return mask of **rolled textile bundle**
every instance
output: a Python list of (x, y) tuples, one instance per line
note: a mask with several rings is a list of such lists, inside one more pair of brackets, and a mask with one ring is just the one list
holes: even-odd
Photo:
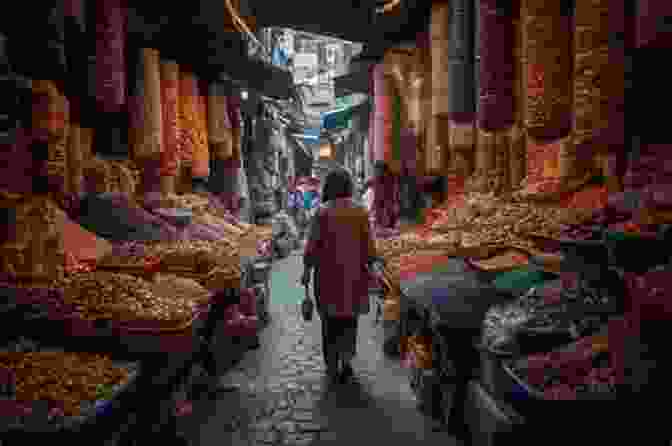
[(390, 158), (389, 153), (391, 149), (392, 138), (391, 129), (391, 117), (393, 93), (392, 84), (390, 80), (385, 77), (383, 64), (378, 64), (373, 70), (374, 80), (375, 109), (374, 114), (374, 130), (375, 134), (374, 139), (374, 156), (376, 161), (384, 161)]
[(58, 90), (54, 82), (47, 80), (32, 80), (32, 128), (38, 131), (37, 135), (42, 135), (46, 138), (51, 137), (64, 137), (66, 130), (66, 125), (68, 101)]
[(82, 144), (82, 128), (75, 124), (71, 124), (69, 131), (69, 135), (67, 144), (68, 152), (67, 156), (68, 160), (69, 182), (69, 191), (73, 194), (81, 194), (84, 190), (84, 156)]
[(427, 168), (429, 175), (437, 174), (447, 167), (450, 160), (449, 142), (450, 138), (450, 126), (448, 116), (432, 116), (430, 120), (428, 139), (428, 151), (426, 154)]
[(432, 3), (430, 25), (431, 47), (431, 76), (432, 106), (432, 115), (446, 115), (449, 111), (449, 72), (448, 67), (450, 47), (449, 43), (451, 27), (451, 3), (442, 1)]
[(125, 59), (127, 10), (123, 4), (123, 0), (101, 0), (95, 3), (96, 60), (95, 64), (96, 76), (96, 99), (104, 112), (114, 112), (121, 111), (126, 102)]
[(144, 72), (143, 125), (140, 135), (139, 148), (138, 154), (145, 158), (159, 158), (163, 148), (161, 96), (160, 65), (159, 50), (144, 48), (141, 51)]
[(512, 189), (518, 189), (526, 175), (526, 158), (525, 135), (522, 129), (516, 125), (509, 129), (510, 144), (509, 161), (510, 175), (509, 173), (510, 184)]
[(240, 111), (240, 99), (237, 95), (227, 96), (227, 110), (231, 124), (232, 136), (232, 159), (236, 161), (240, 167), (240, 165), (242, 158), (242, 154), (241, 143), (242, 145), (240, 122), (241, 118)]
[(401, 164), (401, 168), (413, 175), (417, 172), (418, 162), (418, 150), (417, 137), (415, 132), (413, 129), (405, 128), (401, 129), (400, 136)]
[(502, 129), (510, 126), (514, 120), (514, 68), (514, 25), (511, 19), (512, 8), (501, 8), (501, 2), (494, 0), (480, 0), (479, 18), (481, 27), (479, 33), (480, 40), (479, 93), (479, 127), (488, 130)]
[[(177, 173), (179, 161), (178, 147), (180, 135), (179, 106), (179, 67), (176, 62), (163, 60), (160, 65), (161, 75), (161, 107), (163, 118), (162, 128), (163, 136), (163, 149), (161, 152), (161, 177), (174, 177)], [(171, 183), (168, 180), (166, 184)]]
[(93, 139), (94, 133), (92, 128), (82, 127), (80, 133), (81, 140), (81, 144), (82, 160), (85, 162), (93, 157)]
[(208, 135), (210, 143), (228, 145), (228, 154), (225, 152), (221, 154), (223, 160), (231, 156), (231, 125), (227, 108), (227, 99), (222, 84), (214, 82), (209, 84), (208, 99)]
[(198, 143), (198, 132), (197, 128), (198, 124), (198, 90), (197, 79), (192, 73), (180, 72), (179, 87), (179, 116), (180, 138), (179, 146), (180, 160), (183, 164), (188, 163), (190, 168), (195, 148)]
[(197, 127), (199, 144), (195, 144), (192, 162), (192, 174), (194, 178), (207, 178), (209, 175), (209, 164), (210, 160), (208, 140), (208, 136), (207, 105), (206, 106), (207, 98), (204, 96), (199, 94), (197, 97)]
[(525, 122), (530, 136), (547, 140), (561, 138), (568, 135), (571, 128), (572, 94), (571, 19), (563, 9), (564, 5), (563, 0), (523, 0), (523, 16), (525, 31), (524, 50), (527, 58), (526, 69), (526, 111)]
[(399, 174), (401, 170), (401, 147), (402, 113), (402, 100), (399, 92), (395, 90), (392, 99), (391, 122), (391, 145), (388, 154), (389, 157), (386, 162), (393, 173)]

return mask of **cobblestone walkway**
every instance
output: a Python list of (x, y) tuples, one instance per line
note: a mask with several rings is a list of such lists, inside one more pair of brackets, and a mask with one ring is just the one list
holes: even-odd
[(352, 383), (344, 384), (328, 384), (324, 375), (325, 368), (321, 354), (320, 318), (305, 324), (298, 313), (298, 307), (286, 293), (293, 293), (296, 303), (302, 298), (302, 290), (296, 283), (301, 272), (300, 257), (291, 256), (274, 264), (272, 279), (271, 311), (272, 322), (261, 334), (261, 348), (246, 353), (244, 358), (224, 376), (225, 382), (240, 386), (240, 391), (221, 394), (216, 401), (199, 401), (194, 404), (192, 439), (199, 446), (224, 445), (246, 446), (269, 445), (345, 445), (352, 446), (374, 444), (434, 445), (451, 446), (459, 444), (445, 433), (431, 431), (431, 423), (416, 410), (416, 403), (408, 382), (407, 373), (397, 361), (383, 357), (381, 346), (381, 330), (373, 324), (373, 315), (368, 315), (360, 321), (358, 355), (353, 364), (356, 376)]

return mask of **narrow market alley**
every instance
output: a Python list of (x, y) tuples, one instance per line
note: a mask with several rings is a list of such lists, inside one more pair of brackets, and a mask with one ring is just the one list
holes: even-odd
[(216, 400), (203, 400), (194, 404), (192, 437), (199, 446), (222, 445), (299, 445), (318, 444), (363, 445), (375, 442), (381, 444), (415, 444), (452, 446), (455, 441), (444, 432), (433, 432), (431, 422), (417, 410), (415, 398), (409, 385), (408, 374), (399, 361), (386, 358), (382, 352), (380, 327), (374, 324), (375, 315), (373, 311), (360, 320), (357, 356), (353, 363), (357, 377), (348, 384), (328, 384), (325, 378), (321, 349), (320, 321), (318, 315), (308, 324), (302, 320), (298, 308), (304, 291), (298, 283), (302, 267), (300, 251), (295, 251), (291, 256), (274, 264), (272, 273), (271, 322), (261, 335), (261, 348), (247, 352), (241, 361), (223, 376), (227, 383), (239, 386), (239, 391), (220, 394)]

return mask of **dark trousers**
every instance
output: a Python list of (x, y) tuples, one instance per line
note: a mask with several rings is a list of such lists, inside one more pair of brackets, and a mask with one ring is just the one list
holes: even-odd
[(338, 361), (343, 358), (343, 351), (349, 351), (353, 353), (356, 351), (357, 328), (358, 320), (356, 317), (350, 318), (343, 318), (331, 317), (321, 314), (322, 326), (322, 343), (324, 360), (328, 369), (335, 370), (338, 366)]
[(451, 359), (454, 365), (454, 376), (448, 379), (453, 385), (454, 391), (452, 398), (452, 405), (446, 422), (449, 427), (458, 431), (466, 429), (464, 415), (465, 403), (467, 398), (469, 381), (474, 378), (474, 372), (478, 367), (480, 363), (480, 357), (479, 352), (474, 345), (474, 341), (480, 336), (480, 329), (450, 328), (452, 329), (441, 329), (440, 333), (444, 338), (447, 351), (445, 352), (446, 356)]

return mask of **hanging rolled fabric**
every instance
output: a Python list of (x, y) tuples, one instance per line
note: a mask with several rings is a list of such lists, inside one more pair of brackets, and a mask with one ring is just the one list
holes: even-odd
[(449, 144), (450, 136), (450, 129), (449, 118), (446, 116), (431, 116), (427, 137), (428, 141), (428, 151), (426, 154), (426, 170), (428, 175), (440, 175), (442, 171), (449, 166), (450, 158)]
[(81, 127), (74, 123), (70, 126), (67, 146), (68, 150), (69, 184), (69, 191), (73, 194), (80, 194), (84, 191), (83, 187), (84, 175), (84, 155), (82, 151), (82, 134)]
[(393, 90), (391, 118), (391, 146), (389, 152), (389, 157), (386, 161), (390, 168), (391, 172), (398, 175), (401, 171), (401, 166), (402, 162), (401, 155), (401, 142), (402, 120), (402, 100), (399, 92), (394, 89)]
[(571, 129), (572, 98), (571, 17), (571, 11), (566, 11), (565, 0), (523, 0), (522, 13), (524, 18), (525, 30), (524, 50), (527, 56), (526, 77), (526, 111), (525, 122), (528, 134), (532, 137), (547, 140), (559, 139), (567, 136)]
[(196, 119), (197, 139), (198, 143), (194, 147), (192, 166), (192, 177), (206, 179), (209, 175), (209, 164), (210, 160), (207, 127), (208, 129), (207, 106), (207, 99), (199, 90), (196, 99)]
[(121, 111), (126, 102), (125, 67), (125, 58), (127, 10), (123, 4), (123, 0), (100, 0), (95, 3), (96, 58), (95, 60), (96, 98), (99, 106), (103, 112), (116, 112)]
[(178, 143), (180, 164), (190, 170), (193, 159), (193, 155), (198, 138), (197, 124), (198, 104), (197, 94), (198, 90), (197, 81), (193, 74), (181, 71), (179, 81), (179, 117), (180, 139)]
[(242, 146), (241, 148), (242, 140), (241, 129), (240, 98), (238, 95), (227, 96), (227, 110), (231, 124), (232, 144), (232, 159), (237, 162), (237, 164), (240, 168), (242, 161)]
[(82, 127), (80, 133), (81, 143), (82, 159), (84, 163), (93, 157), (93, 141), (94, 131), (90, 128)]
[(449, 75), (451, 20), (451, 3), (443, 1), (432, 3), (430, 23), (431, 103), (431, 121), (428, 134), (427, 169), (429, 175), (439, 174), (450, 165), (451, 158), (449, 142), (450, 128), (448, 114), (450, 110), (449, 95), (450, 88)]
[(607, 125), (597, 137), (609, 148), (610, 170), (603, 173), (609, 192), (621, 191), (623, 187), (622, 179), (625, 172), (626, 163), (625, 154), (625, 100), (626, 32), (626, 21), (635, 19), (629, 15), (626, 20), (625, 5), (626, 0), (613, 0), (608, 11), (608, 31), (609, 35), (608, 54), (609, 66), (622, 68), (609, 70), (604, 75), (603, 85), (609, 100)]
[(208, 136), (213, 149), (213, 156), (219, 159), (227, 159), (233, 157), (233, 144), (231, 124), (229, 117), (227, 106), (227, 99), (222, 83), (214, 83), (209, 84), (208, 101)]
[(53, 81), (35, 80), (32, 84), (33, 97), (32, 121), (32, 132), (36, 138), (48, 144), (48, 148), (44, 174), (46, 175), (51, 191), (60, 195), (65, 194), (69, 188), (69, 180), (67, 154), (67, 141), (69, 126), (69, 107), (68, 100), (57, 89)]
[(449, 60), (447, 64), (448, 94), (449, 139), (448, 143), (454, 163), (452, 165), (461, 176), (467, 177), (472, 173), (475, 141), (474, 125), (476, 117), (474, 65), (473, 22), (473, 4), (471, 0), (457, 0), (450, 3), (451, 11), (451, 31), (448, 43), (448, 54)]
[(514, 111), (514, 31), (510, 8), (501, 8), (502, 2), (495, 0), (480, 0), (479, 18), (480, 22), (480, 33), (479, 100), (478, 123), (480, 128), (491, 131), (510, 127), (515, 122)]
[(516, 190), (520, 188), (522, 182), (526, 175), (526, 155), (525, 136), (519, 125), (515, 125), (510, 129), (508, 131), (510, 140), (509, 153), (509, 178), (511, 189)]
[(163, 123), (162, 122), (163, 140), (163, 149), (161, 152), (161, 185), (162, 193), (167, 194), (172, 194), (175, 190), (175, 178), (178, 172), (179, 164), (179, 158), (178, 147), (180, 135), (179, 106), (179, 67), (176, 62), (163, 60), (161, 63), (161, 92)]
[(451, 3), (442, 1), (432, 3), (430, 26), (432, 80), (431, 84), (432, 92), (432, 116), (446, 115), (449, 111), (449, 77), (448, 68), (450, 49), (449, 43), (451, 35)]
[(133, 96), (133, 113), (135, 120), (132, 132), (133, 155), (136, 160), (153, 159), (160, 159), (163, 148), (163, 133), (162, 129), (163, 119), (161, 105), (161, 87), (159, 59), (159, 53), (156, 49), (142, 48), (140, 52), (136, 90)]
[(47, 80), (32, 80), (32, 128), (37, 132), (36, 136), (46, 139), (64, 137), (66, 130), (65, 102), (67, 101), (58, 90), (54, 82)]
[(386, 79), (384, 71), (385, 69), (383, 64), (378, 64), (374, 69), (374, 92), (375, 100), (374, 123), (374, 161), (384, 161), (389, 158), (388, 154), (391, 148), (391, 126), (390, 117), (392, 95), (391, 88), (391, 83)]

